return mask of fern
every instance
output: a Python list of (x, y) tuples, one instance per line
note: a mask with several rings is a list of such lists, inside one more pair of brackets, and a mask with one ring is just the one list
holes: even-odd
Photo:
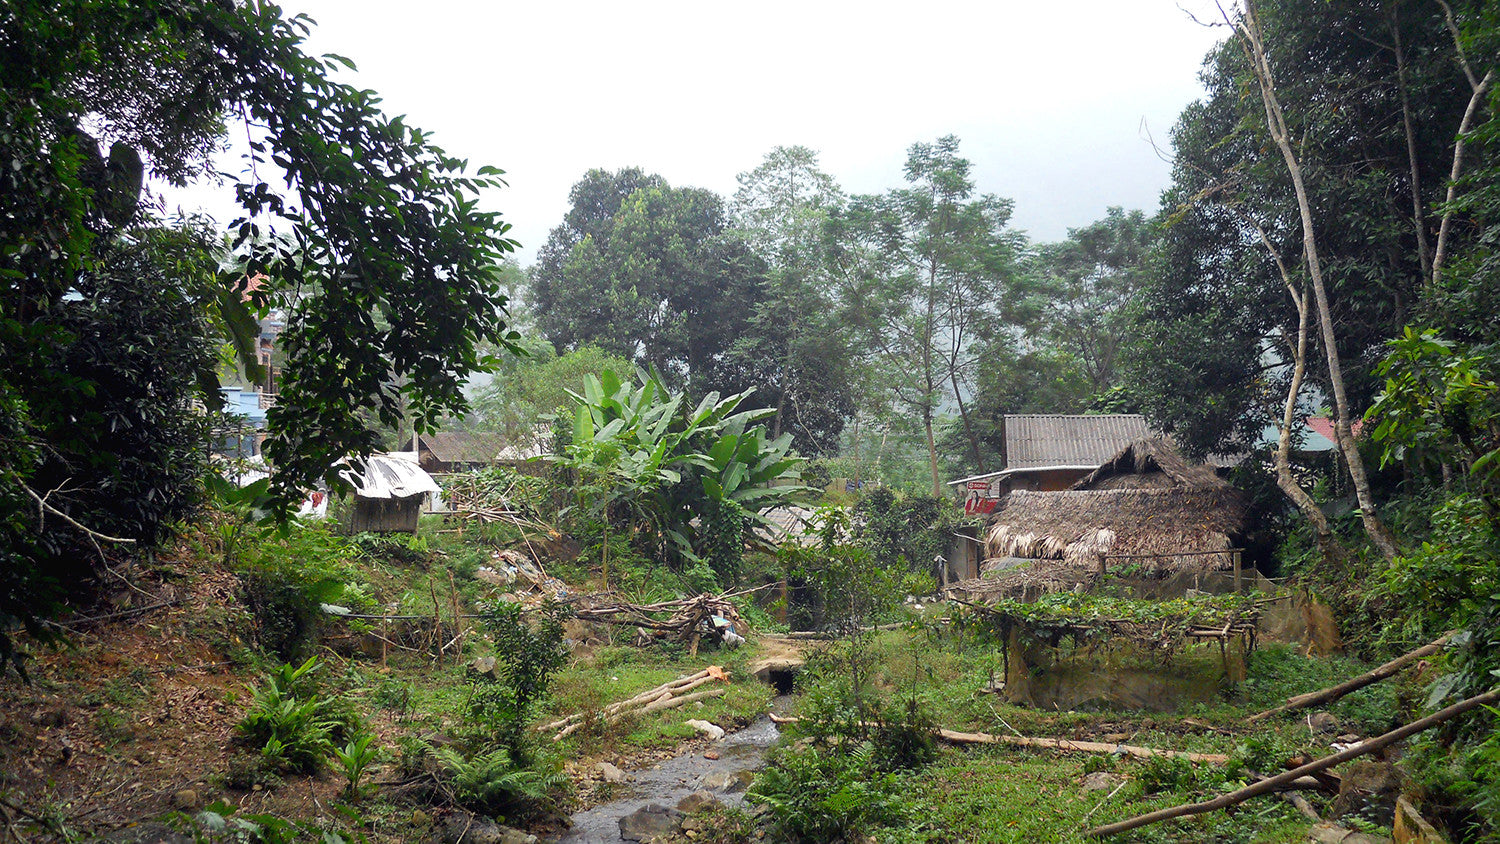
[(439, 748), (434, 753), (446, 770), (459, 802), (472, 809), (489, 813), (499, 813), (523, 801), (548, 801), (551, 792), (566, 780), (561, 774), (541, 772), (517, 766), (507, 749), (501, 748), (467, 758), (450, 748)]

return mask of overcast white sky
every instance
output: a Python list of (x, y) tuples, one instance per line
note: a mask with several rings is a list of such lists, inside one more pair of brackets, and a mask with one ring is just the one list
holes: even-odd
[[(877, 192), (899, 185), (907, 146), (951, 133), (959, 135), (980, 189), (1016, 200), (1015, 225), (1040, 241), (1054, 240), (1100, 217), (1111, 204), (1153, 211), (1170, 172), (1144, 138), (1147, 128), (1163, 147), (1180, 108), (1201, 94), (1196, 75), (1206, 52), (1225, 31), (1200, 27), (1184, 9), (1208, 19), (1214, 6), (1202, 0), (1144, 0), (852, 2), (470, 2), (447, 0), (283, 0), (288, 12), (304, 11), (317, 21), (308, 49), (349, 56), (360, 68), (343, 80), (380, 93), (389, 114), (405, 114), (451, 153), (506, 170), (510, 188), (486, 199), (512, 223), (526, 264), (567, 209), (567, 190), (588, 168), (642, 166), (672, 182), (733, 194), (736, 174), (753, 168), (773, 146), (800, 144), (820, 151), (822, 164), (850, 193)], [(231, 211), (191, 190), (168, 198), (186, 205), (202, 204), (225, 223)]]

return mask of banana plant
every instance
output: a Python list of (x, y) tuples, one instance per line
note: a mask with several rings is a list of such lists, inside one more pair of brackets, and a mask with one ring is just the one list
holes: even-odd
[(607, 528), (611, 517), (626, 517), (636, 524), (636, 539), (647, 553), (666, 562), (698, 561), (705, 545), (715, 541), (706, 515), (726, 509), (755, 521), (767, 509), (784, 503), (806, 491), (799, 484), (801, 458), (792, 455), (789, 435), (772, 440), (757, 423), (775, 414), (773, 410), (737, 410), (752, 391), (724, 397), (716, 392), (708, 394), (689, 410), (682, 394), (667, 391), (658, 374), (639, 370), (634, 381), (624, 380), (611, 371), (585, 378), (582, 393), (574, 393), (573, 441), (564, 454), (552, 458), (576, 471), (582, 483), (577, 491), (578, 507), (587, 507), (602, 516)]

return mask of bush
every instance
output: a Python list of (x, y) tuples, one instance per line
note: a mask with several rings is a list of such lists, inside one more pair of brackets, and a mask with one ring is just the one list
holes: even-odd
[(567, 608), (549, 601), (541, 605), (531, 623), (527, 622), (519, 605), (501, 601), (487, 607), (480, 621), (496, 645), (496, 678), (477, 681), (471, 688), (467, 709), (470, 719), (483, 729), (484, 734), (495, 737), (511, 756), (523, 761), (528, 757), (526, 728), (537, 706), (546, 696), (553, 676), (565, 664), (568, 654), (563, 644), (562, 620), (569, 614)]
[(319, 697), (310, 675), (320, 666), (315, 659), (310, 658), (299, 666), (283, 665), (268, 676), (268, 682), (260, 688), (252, 690), (252, 700), (246, 715), (234, 728), (238, 739), (261, 754), (263, 764), (269, 769), (311, 773), (320, 769), (324, 761), (333, 752), (335, 740), (351, 740), (364, 731), (351, 705), (340, 697)]
[(862, 833), (883, 826), (901, 825), (906, 819), (907, 807), (900, 797), (902, 789), (897, 775), (880, 772), (875, 766), (876, 748), (871, 742), (864, 742), (851, 749), (823, 749), (812, 747), (801, 750), (782, 750), (772, 754), (769, 764), (761, 770), (747, 796), (751, 801), (768, 804), (778, 835), (793, 841), (823, 842)]
[(434, 753), (443, 766), (459, 802), (472, 811), (499, 816), (513, 811), (524, 801), (547, 801), (552, 791), (567, 780), (562, 775), (538, 772), (517, 763), (504, 747), (466, 757), (452, 748), (441, 748)]

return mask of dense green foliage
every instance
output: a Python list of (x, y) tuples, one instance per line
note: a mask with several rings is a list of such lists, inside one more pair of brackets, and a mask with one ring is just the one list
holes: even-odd
[(683, 394), (670, 392), (657, 374), (640, 371), (633, 383), (608, 370), (586, 378), (583, 393), (575, 395), (572, 432), (562, 453), (552, 458), (575, 475), (570, 482), (577, 500), (573, 512), (597, 520), (604, 530), (604, 543), (614, 520), (634, 534), (633, 543), (650, 559), (678, 568), (703, 562), (727, 580), (735, 577), (751, 525), (765, 521), (762, 512), (792, 500), (804, 491), (797, 483), (801, 459), (790, 454), (790, 433), (772, 440), (756, 422), (775, 412), (768, 410), (737, 411), (747, 393), (723, 398), (712, 392), (691, 408)]
[[(513, 246), (497, 213), (479, 210), (474, 195), (501, 182), (492, 167), (467, 176), (465, 163), (434, 146), (426, 134), (380, 113), (376, 96), (330, 79), (348, 61), (303, 53), (309, 23), (270, 3), (22, 2), (0, 11), (0, 219), (0, 392), (7, 396), (4, 437), (18, 452), (4, 464), (5, 557), (27, 561), (9, 568), (0, 602), (0, 628), (49, 608), (59, 597), (42, 570), (78, 583), (94, 541), (108, 535), (148, 548), (194, 505), (207, 429), (193, 404), (218, 405), (213, 334), (227, 334), (243, 357), (249, 355), (256, 310), (276, 305), (289, 313), (278, 351), (286, 357), (265, 451), (276, 462), (275, 488), (285, 506), (320, 479), (336, 483), (335, 461), (374, 449), (378, 438), (363, 411), (390, 427), (406, 416), (422, 427), (463, 408), (462, 379), (481, 364), (480, 345), (504, 349), (512, 344), (493, 267)], [(219, 233), (156, 218), (142, 202), (146, 174), (180, 184), (212, 171), (211, 158), (230, 119), (240, 123), (250, 146), (248, 172), (233, 188), (244, 216)]]

